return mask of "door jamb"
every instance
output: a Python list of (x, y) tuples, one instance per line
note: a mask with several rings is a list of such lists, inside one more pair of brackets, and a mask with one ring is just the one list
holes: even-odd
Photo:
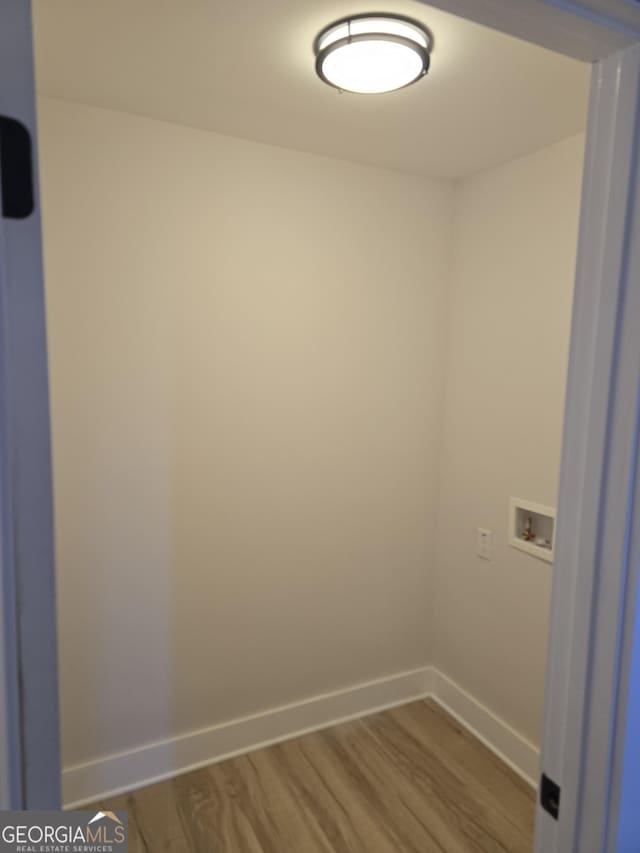
[(604, 850), (609, 814), (612, 751), (617, 723), (620, 664), (623, 654), (625, 594), (635, 569), (628, 561), (628, 543), (633, 527), (640, 527), (632, 512), (636, 468), (640, 362), (640, 314), (631, 281), (640, 271), (630, 265), (631, 253), (640, 249), (640, 233), (632, 225), (640, 200), (640, 186), (637, 182), (638, 114), (640, 83), (640, 44), (595, 63), (593, 71), (565, 416), (545, 701), (545, 718), (541, 759), (543, 772), (561, 785), (560, 821), (556, 822), (538, 806), (536, 826), (536, 853)]
[(32, 180), (36, 194), (35, 209), (24, 218), (1, 219), (0, 335), (0, 391), (2, 426), (0, 433), (0, 478), (2, 521), (0, 526), (2, 582), (0, 586), (4, 658), (0, 663), (0, 676), (7, 695), (1, 716), (10, 759), (0, 788), (12, 809), (57, 808), (60, 802), (60, 769), (53, 526), (48, 382), (41, 229), (37, 163), (34, 66), (32, 39), (31, 3), (26, 0), (0, 0), (0, 113), (22, 124), (32, 139)]

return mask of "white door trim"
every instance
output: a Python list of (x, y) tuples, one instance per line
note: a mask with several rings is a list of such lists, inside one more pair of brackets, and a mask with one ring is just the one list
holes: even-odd
[(640, 78), (640, 49), (637, 45), (594, 65), (585, 169), (561, 471), (542, 753), (542, 770), (562, 787), (559, 822), (538, 808), (536, 852), (601, 851), (607, 819), (611, 753), (620, 648), (619, 639), (627, 566), (626, 558), (630, 501), (630, 476), (637, 445), (636, 407), (640, 374), (640, 315), (631, 315), (625, 298), (630, 246), (640, 238), (629, 230), (636, 189), (632, 182), (637, 142), (638, 85)]
[(3, 230), (0, 223), (0, 443), (0, 684), (0, 810), (19, 807), (22, 800), (22, 783), (20, 737), (20, 721), (16, 605), (13, 546), (13, 529), (11, 505), (7, 498), (10, 494), (10, 464), (6, 426), (8, 421), (6, 399), (8, 354), (6, 343), (7, 310), (4, 299), (6, 275), (4, 265), (5, 251)]
[(3, 424), (0, 438), (2, 537), (4, 656), (1, 675), (8, 693), (3, 720), (11, 758), (7, 768), (11, 776), (1, 786), (14, 808), (56, 808), (60, 801), (60, 770), (53, 528), (47, 362), (40, 219), (37, 172), (34, 68), (32, 45), (31, 4), (22, 0), (0, 0), (0, 114), (21, 122), (28, 130), (33, 144), (33, 179), (36, 196), (34, 212), (24, 219), (1, 218), (2, 244), (1, 348), (0, 390)]
[(594, 62), (608, 57), (640, 41), (640, 13), (635, 5), (635, 0), (538, 0), (420, 0), (425, 3), (511, 35), (529, 41), (579, 60)]

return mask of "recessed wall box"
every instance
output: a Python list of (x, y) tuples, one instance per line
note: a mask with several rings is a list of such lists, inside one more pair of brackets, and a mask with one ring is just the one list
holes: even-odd
[(527, 500), (511, 497), (509, 501), (508, 531), (509, 545), (548, 562), (553, 562), (554, 556), (554, 543), (556, 510)]

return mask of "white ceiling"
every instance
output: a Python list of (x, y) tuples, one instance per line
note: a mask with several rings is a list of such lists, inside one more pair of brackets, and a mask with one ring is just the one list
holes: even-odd
[[(385, 4), (361, 0), (235, 0), (34, 0), (37, 81), (40, 94), (121, 110), (255, 140), (438, 177), (461, 178), (575, 134), (585, 127), (589, 66), (436, 10), (416, 0), (390, 0)], [(393, 93), (369, 96), (342, 94), (322, 84), (315, 74), (311, 43), (319, 30), (344, 14), (382, 10), (422, 20), (436, 38), (429, 75), (413, 87)]]

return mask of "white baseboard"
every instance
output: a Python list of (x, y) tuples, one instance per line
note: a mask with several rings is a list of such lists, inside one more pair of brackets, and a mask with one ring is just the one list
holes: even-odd
[(416, 700), (432, 697), (446, 710), (531, 785), (535, 785), (538, 770), (539, 754), (535, 747), (465, 691), (433, 667), (425, 667), (320, 696), (304, 701), (206, 728), (78, 765), (65, 767), (62, 776), (65, 808), (73, 808), (157, 782), (231, 757), (295, 737)]
[(285, 740), (425, 697), (431, 693), (431, 667), (426, 667), (319, 696), (311, 699), (188, 733), (168, 740), (148, 744), (135, 749), (66, 768), (62, 772), (63, 799), (66, 809), (128, 791), (231, 757)]
[(530, 785), (536, 789), (539, 770), (540, 753), (538, 748), (449, 678), (432, 667), (432, 698), (454, 717)]

